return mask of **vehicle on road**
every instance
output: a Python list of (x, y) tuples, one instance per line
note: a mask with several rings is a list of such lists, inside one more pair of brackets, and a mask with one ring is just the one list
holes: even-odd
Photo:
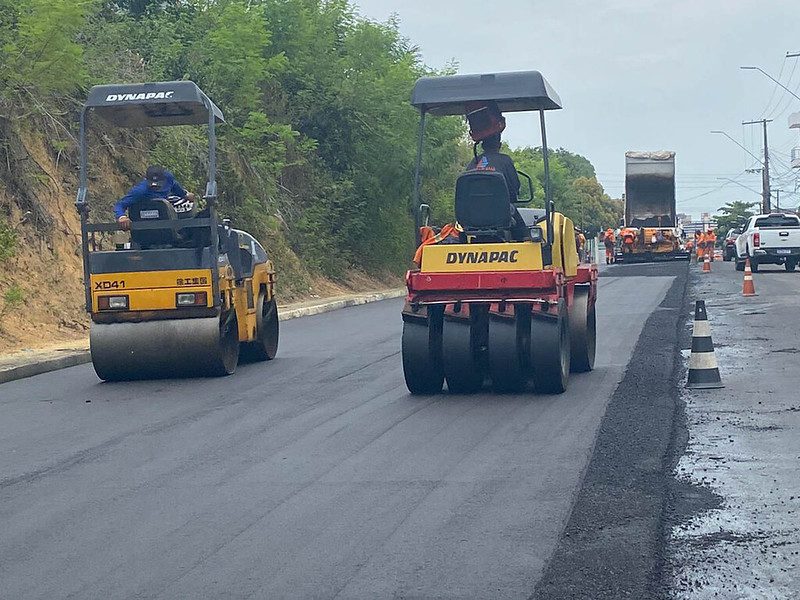
[(646, 152), (630, 151), (625, 154), (626, 163), (625, 184), (625, 208), (614, 262), (643, 262), (659, 260), (688, 259), (690, 254), (684, 246), (682, 231), (677, 221), (675, 189), (675, 153), (670, 151)]
[[(270, 360), (276, 355), (278, 343), (278, 317), (274, 291), (275, 269), (262, 246), (248, 233), (232, 228), (228, 220), (220, 224), (216, 209), (216, 125), (225, 121), (221, 111), (196, 84), (188, 80), (158, 83), (102, 85), (91, 88), (80, 121), (80, 185), (75, 205), (80, 213), (86, 308), (91, 317), (90, 340), (91, 357), (96, 374), (103, 380), (143, 379), (157, 377), (226, 375), (233, 373), (241, 356), (254, 360)], [(180, 213), (166, 197), (138, 202), (130, 207), (130, 243), (110, 245), (106, 236), (122, 229), (120, 223), (90, 223), (89, 216), (87, 129), (96, 117), (101, 127), (151, 127), (206, 124), (208, 132), (208, 176), (204, 198), (207, 208), (198, 213), (195, 206), (182, 206)]]
[[(597, 289), (597, 266), (579, 263), (573, 222), (556, 211), (551, 197), (544, 111), (561, 108), (559, 97), (538, 71), (509, 73), (424, 77), (415, 82), (411, 103), (421, 112), (414, 192), (417, 220), (419, 265), (406, 274), (408, 293), (403, 312), (402, 359), (406, 385), (412, 394), (440, 393), (445, 379), (450, 393), (475, 392), (489, 379), (497, 392), (522, 392), (530, 382), (539, 393), (560, 393), (566, 390), (570, 371), (588, 371), (593, 368), (595, 351), (595, 304)], [(472, 106), (493, 102), (500, 112), (529, 111), (539, 112), (545, 180), (544, 214), (528, 213), (521, 235), (505, 176), (498, 172), (474, 170), (463, 173), (457, 180), (455, 194), (456, 223), (437, 230), (429, 226), (430, 209), (420, 201), (420, 193), (425, 126), (427, 116), (467, 115)], [(521, 205), (534, 198), (531, 178), (519, 172), (528, 183), (527, 198), (517, 200)]]
[(752, 271), (757, 272), (760, 265), (766, 264), (779, 265), (784, 265), (787, 271), (793, 271), (800, 260), (800, 217), (794, 214), (778, 213), (756, 215), (749, 218), (742, 233), (737, 237), (735, 245), (736, 251), (736, 270), (743, 271), (745, 267), (745, 261), (749, 258)]
[(729, 229), (724, 238), (722, 252), (724, 261), (731, 261), (735, 259), (736, 255), (736, 240), (742, 232), (740, 229), (736, 228)]

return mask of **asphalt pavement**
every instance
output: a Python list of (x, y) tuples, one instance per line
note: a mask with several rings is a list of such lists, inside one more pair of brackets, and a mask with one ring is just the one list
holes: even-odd
[[(800, 301), (800, 272), (786, 273), (783, 267), (763, 266), (754, 277), (757, 297), (742, 297), (742, 273), (735, 272), (732, 263), (715, 262), (710, 275), (693, 268), (691, 288), (695, 298), (705, 300), (724, 389), (684, 392), (688, 430), (687, 449), (675, 468), (685, 492), (675, 496), (669, 542), (669, 568), (674, 581), (674, 597), (687, 600), (705, 600), (714, 598), (796, 600), (800, 595), (800, 476), (797, 463), (800, 458), (800, 374), (796, 357), (800, 352), (800, 334), (796, 325)], [(686, 511), (687, 504), (702, 504)]]
[(401, 300), (391, 300), (282, 323), (279, 358), (267, 364), (243, 365), (232, 378), (101, 384), (88, 364), (0, 385), (0, 598), (524, 598), (531, 595), (548, 568), (547, 586), (557, 591), (568, 529), (580, 513), (572, 510), (594, 484), (590, 477), (608, 430), (606, 414), (637, 398), (635, 384), (620, 396), (619, 383), (632, 374), (647, 378), (647, 364), (630, 360), (645, 323), (665, 311), (656, 309), (682, 284), (679, 264), (656, 269), (620, 265), (601, 277), (598, 307), (598, 358), (595, 372), (572, 376), (568, 392), (560, 396), (475, 394), (411, 397), (404, 387), (400, 362)]

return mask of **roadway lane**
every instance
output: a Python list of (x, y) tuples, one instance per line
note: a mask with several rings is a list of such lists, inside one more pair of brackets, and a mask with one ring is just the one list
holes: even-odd
[(268, 364), (243, 366), (233, 378), (102, 384), (87, 365), (0, 385), (0, 598), (227, 598), (526, 597), (531, 593), (557, 543), (588, 460), (606, 404), (620, 380), (645, 320), (662, 300), (674, 277), (601, 277), (598, 311), (598, 358), (595, 372), (572, 377), (570, 390), (562, 396), (408, 396), (399, 363), (400, 301), (388, 301), (283, 323), (280, 357)]

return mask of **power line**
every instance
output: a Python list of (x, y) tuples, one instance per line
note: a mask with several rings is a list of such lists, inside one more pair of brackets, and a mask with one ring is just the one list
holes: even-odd
[[(772, 102), (779, 87), (777, 83), (775, 85), (774, 83), (770, 97), (766, 106), (762, 112), (762, 115), (765, 117), (772, 104)], [(784, 71), (788, 57), (784, 57), (777, 79), (780, 80)]]
[[(786, 87), (779, 83), (784, 90), (784, 92), (781, 97), (772, 114), (767, 118), (777, 119), (776, 118), (780, 117), (788, 110), (792, 103), (792, 95), (796, 100), (798, 90), (800, 90), (800, 82), (794, 89), (794, 91), (787, 89), (791, 86), (797, 66), (797, 61), (795, 61), (788, 79)], [(785, 106), (778, 114), (774, 114), (781, 106), (785, 97), (787, 101)], [(787, 99), (787, 92), (791, 95)]]
[(683, 198), (677, 201), (676, 204), (681, 204), (707, 196), (711, 194), (719, 191), (730, 184), (730, 181), (734, 181), (743, 175), (746, 174), (746, 170), (740, 173), (733, 179), (729, 180), (713, 189), (701, 194), (696, 195), (688, 198)]

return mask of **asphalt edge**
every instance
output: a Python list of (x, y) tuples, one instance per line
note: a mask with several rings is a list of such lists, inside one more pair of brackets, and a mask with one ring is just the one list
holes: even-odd
[[(664, 498), (661, 529), (659, 534), (663, 552), (656, 562), (653, 584), (660, 586), (655, 590), (664, 598), (673, 598), (675, 593), (692, 587), (687, 580), (676, 577), (677, 573), (671, 550), (671, 540), (673, 528), (689, 520), (694, 516), (721, 507), (724, 499), (711, 488), (682, 477), (678, 471), (679, 461), (686, 452), (689, 444), (689, 430), (686, 401), (692, 390), (682, 389), (678, 396), (672, 438), (665, 460), (665, 469), (669, 475), (667, 493)], [(698, 270), (690, 269), (682, 317), (679, 321), (679, 352), (691, 350), (691, 346), (695, 299), (699, 299), (693, 289), (693, 285), (701, 276)], [(686, 381), (688, 370), (688, 361), (681, 355), (675, 365), (677, 381)]]
[[(675, 454), (675, 431), (682, 413), (679, 378), (683, 372), (682, 344), (690, 276), (688, 265), (668, 289), (663, 300), (645, 322), (624, 375), (612, 396), (600, 425), (591, 456), (556, 548), (529, 598), (535, 600), (562, 598), (595, 600), (617, 598), (668, 598), (664, 584), (665, 518), (673, 481), (672, 461)], [(646, 411), (625, 397), (640, 385), (655, 386), (659, 392)], [(653, 352), (647, 341), (655, 334), (664, 335), (669, 332), (670, 352)], [(641, 365), (649, 359), (652, 366)], [(608, 473), (615, 472), (616, 480)]]
[[(279, 320), (284, 321), (309, 316), (317, 315), (345, 308), (401, 297), (407, 293), (404, 287), (382, 292), (376, 292), (337, 299), (319, 304), (279, 310)], [(32, 362), (0, 370), (0, 384), (30, 377), (91, 362), (90, 350), (82, 350), (68, 353), (62, 356)]]

